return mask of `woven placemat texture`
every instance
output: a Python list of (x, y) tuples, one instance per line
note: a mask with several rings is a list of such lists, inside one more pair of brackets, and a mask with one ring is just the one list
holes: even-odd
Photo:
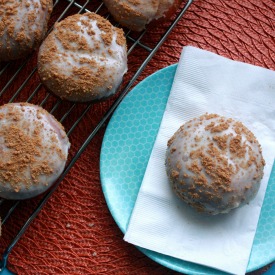
[[(104, 127), (95, 137), (26, 232), (12, 251), (9, 258), (9, 269), (19, 274), (166, 274), (178, 274), (147, 258), (133, 246), (123, 241), (123, 235), (115, 223), (107, 207), (100, 184), (99, 167), (100, 150), (104, 131)], [(247, 1), (239, 0), (230, 1), (218, 0), (195, 0), (189, 9), (141, 75), (139, 81), (154, 72), (169, 65), (177, 63), (183, 46), (190, 45), (204, 49), (235, 60), (241, 61), (275, 70), (275, 2), (271, 0), (251, 0)], [(70, 138), (72, 144), (71, 157), (83, 141), (83, 137), (86, 137), (113, 102), (114, 97), (106, 101), (94, 104)], [(31, 206), (37, 201), (36, 199), (22, 202), (19, 207), (3, 227), (0, 242), (0, 253), (4, 249), (17, 231), (19, 225), (25, 221), (29, 214)], [(149, 29), (148, 39), (154, 40), (163, 30), (168, 25), (166, 24)], [(135, 56), (130, 59), (129, 70), (135, 66)], [(35, 86), (40, 80), (36, 77), (31, 81), (38, 82), (29, 84)], [(73, 115), (78, 116), (77, 107)], [(262, 274), (263, 270), (252, 273)], [(0, 103), (5, 103), (5, 97)]]

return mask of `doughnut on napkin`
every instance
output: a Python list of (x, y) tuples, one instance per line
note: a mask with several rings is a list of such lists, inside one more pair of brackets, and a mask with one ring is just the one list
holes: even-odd
[[(203, 265), (234, 274), (245, 274), (266, 189), (274, 161), (275, 145), (275, 72), (259, 67), (228, 59), (207, 51), (188, 46), (183, 48), (182, 52), (161, 124), (151, 154), (142, 183), (129, 223), (124, 240), (135, 245), (184, 260)], [(260, 189), (255, 199), (251, 201), (249, 205), (233, 210), (227, 214), (212, 216), (204, 216), (197, 213), (180, 201), (172, 191), (167, 179), (165, 167), (165, 154), (168, 140), (183, 123), (206, 112), (215, 113), (241, 121), (254, 133), (262, 146), (263, 154), (266, 164)]]

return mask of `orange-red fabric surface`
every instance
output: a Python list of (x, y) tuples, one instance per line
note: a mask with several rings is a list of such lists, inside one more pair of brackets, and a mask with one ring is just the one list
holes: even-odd
[[(176, 272), (167, 269), (147, 258), (133, 246), (123, 241), (123, 235), (115, 223), (107, 207), (101, 188), (99, 172), (99, 164), (100, 150), (105, 127), (103, 127), (92, 141), (54, 193), (45, 206), (12, 251), (9, 258), (9, 269), (19, 274), (168, 274), (176, 274)], [(177, 62), (183, 46), (190, 45), (205, 49), (226, 57), (275, 70), (275, 2), (271, 0), (234, 0), (230, 1), (218, 0), (195, 0), (163, 45), (150, 62), (140, 77), (139, 81), (156, 71), (162, 68)], [(70, 137), (72, 145), (70, 153), (72, 157), (88, 135), (113, 102), (114, 97), (106, 101), (94, 104)], [(25, 221), (37, 199), (22, 202), (3, 227), (0, 239), (0, 252), (2, 252), (16, 233), (20, 225)], [(164, 25), (150, 28), (148, 37), (153, 41), (168, 25)], [(137, 66), (135, 60), (141, 57), (131, 55), (129, 62), (129, 74), (125, 77), (126, 81), (130, 79), (131, 73)], [(11, 85), (1, 100), (1, 104), (6, 103), (11, 93), (13, 93), (16, 85)], [(31, 91), (39, 82), (39, 78), (35, 75), (27, 86)], [(77, 106), (71, 116), (78, 116), (84, 106)], [(60, 12), (58, 4), (53, 13), (53, 18), (57, 17)], [(68, 129), (70, 123), (65, 121), (64, 126)], [(16, 66), (10, 68), (11, 75)], [(261, 270), (253, 274), (262, 274)], [(34, 66), (35, 60), (29, 66)], [(54, 112), (57, 117), (60, 113)], [(33, 104), (39, 99), (34, 99)], [(16, 101), (22, 99), (18, 97)]]

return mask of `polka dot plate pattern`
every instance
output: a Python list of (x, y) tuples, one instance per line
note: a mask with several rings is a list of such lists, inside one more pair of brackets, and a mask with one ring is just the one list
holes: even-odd
[[(138, 84), (125, 98), (114, 113), (107, 127), (101, 150), (100, 163), (100, 174), (103, 192), (112, 216), (123, 233), (126, 231), (127, 225), (138, 194), (139, 189), (159, 127), (172, 84), (177, 65), (175, 64), (159, 71), (153, 74)], [(253, 245), (247, 270), (249, 272), (257, 269), (275, 260), (275, 166), (274, 164), (267, 189), (264, 202)], [(196, 274), (226, 274), (216, 270), (174, 258), (141, 248), (138, 248), (146, 255), (157, 262), (167, 267), (180, 272)]]

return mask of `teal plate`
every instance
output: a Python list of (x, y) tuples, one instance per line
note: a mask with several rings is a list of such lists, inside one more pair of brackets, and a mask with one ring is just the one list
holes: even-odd
[[(128, 94), (115, 111), (108, 125), (103, 141), (100, 160), (100, 173), (103, 192), (110, 211), (119, 228), (125, 233), (137, 196), (155, 139), (160, 125), (173, 80), (177, 65), (172, 65), (153, 74), (141, 82)], [(258, 269), (275, 260), (275, 168), (274, 164), (269, 182), (250, 258), (247, 270), (249, 272)], [(226, 274), (216, 270), (161, 254), (145, 249), (139, 248), (143, 253), (155, 261), (164, 266), (179, 272), (190, 274)]]

